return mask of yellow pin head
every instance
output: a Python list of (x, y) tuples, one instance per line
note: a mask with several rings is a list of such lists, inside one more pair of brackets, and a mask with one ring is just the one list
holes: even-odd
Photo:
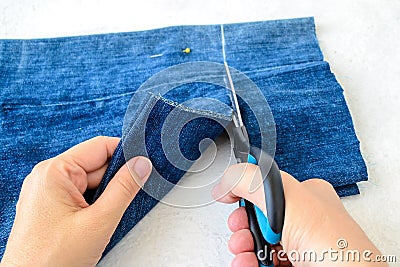
[(183, 49), (182, 52), (188, 54), (191, 52), (191, 49), (187, 47), (188, 48)]

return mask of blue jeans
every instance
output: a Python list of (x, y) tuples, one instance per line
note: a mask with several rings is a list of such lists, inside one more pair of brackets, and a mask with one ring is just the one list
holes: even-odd
[[(0, 257), (2, 257), (15, 214), (15, 207), (23, 180), (36, 163), (56, 155), (76, 144), (97, 135), (122, 136), (121, 130), (126, 107), (137, 88), (151, 76), (167, 67), (186, 62), (201, 61), (222, 62), (220, 25), (202, 26), (181, 26), (138, 32), (27, 40), (0, 40), (0, 83), (1, 119), (0, 142), (1, 146), (0, 195), (1, 214)], [(243, 72), (255, 82), (267, 99), (275, 119), (277, 140), (275, 158), (280, 168), (292, 174), (299, 180), (320, 177), (330, 182), (341, 197), (358, 193), (357, 182), (367, 179), (366, 167), (359, 149), (359, 144), (341, 88), (323, 57), (315, 33), (314, 20), (310, 18), (224, 25), (228, 65)], [(136, 117), (132, 123), (129, 135), (124, 135), (124, 139), (134, 141), (144, 123), (147, 153), (154, 164), (154, 168), (173, 184), (179, 181), (185, 171), (170, 164), (161, 147), (161, 126), (174, 107), (169, 100), (179, 103), (198, 96), (210, 96), (230, 106), (230, 99), (227, 93), (216, 86), (206, 87), (196, 84), (181, 87), (161, 97), (150, 95), (144, 98)], [(221, 110), (218, 119), (208, 116), (196, 119), (185, 125), (179, 137), (179, 146), (186, 159), (195, 160), (200, 154), (198, 143), (205, 138), (216, 139), (223, 131), (221, 124), (229, 123), (229, 118)], [(141, 190), (126, 212), (106, 249), (106, 253), (159, 202)], [(120, 143), (114, 154), (101, 184), (96, 192), (87, 192), (86, 200), (93, 203), (116, 172), (125, 162), (124, 152)], [(240, 103), (252, 145), (261, 146), (254, 116), (249, 107)], [(157, 196), (164, 196), (172, 186), (160, 187), (151, 177), (146, 185), (157, 190)], [(133, 142), (131, 155), (140, 154)], [(182, 117), (193, 111), (181, 109)], [(141, 114), (147, 114), (146, 120), (141, 119)], [(207, 109), (207, 104), (197, 107)], [(190, 53), (182, 50), (190, 48)]]

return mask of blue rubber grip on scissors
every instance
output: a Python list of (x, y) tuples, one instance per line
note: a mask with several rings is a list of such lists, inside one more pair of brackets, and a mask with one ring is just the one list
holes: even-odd
[[(254, 241), (255, 252), (259, 262), (259, 267), (274, 267), (271, 255), (271, 244), (277, 244), (281, 239), (284, 218), (285, 204), (282, 180), (280, 174), (279, 168), (274, 161), (269, 155), (257, 148), (252, 148), (252, 152), (248, 157), (248, 162), (250, 163), (259, 165), (264, 178), (264, 189), (266, 200), (266, 204), (267, 216), (265, 216), (261, 209), (249, 201), (242, 199), (238, 205), (245, 207), (249, 222), (249, 227), (253, 237)], [(270, 167), (269, 169), (264, 169)]]

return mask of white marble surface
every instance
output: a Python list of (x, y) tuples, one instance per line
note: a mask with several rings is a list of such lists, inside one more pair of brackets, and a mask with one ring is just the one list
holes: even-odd
[[(0, 0), (0, 38), (30, 38), (63, 36), (141, 30), (180, 24), (210, 24), (314, 16), (316, 20), (318, 38), (324, 54), (344, 89), (346, 97), (362, 147), (362, 152), (368, 167), (369, 181), (360, 184), (361, 194), (343, 199), (347, 209), (382, 251), (387, 254), (396, 254), (400, 262), (400, 114), (400, 2), (396, 0), (325, 0), (280, 1), (266, 0), (242, 1), (238, 0), (135, 1), (123, 0), (109, 1), (105, 0)], [(217, 204), (195, 209), (179, 209), (160, 204), (125, 237), (103, 260), (99, 266), (227, 266), (232, 257), (225, 246), (230, 234), (226, 226), (227, 215), (236, 207)]]

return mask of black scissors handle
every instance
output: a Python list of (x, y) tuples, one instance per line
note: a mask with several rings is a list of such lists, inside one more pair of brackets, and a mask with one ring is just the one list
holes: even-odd
[(249, 225), (254, 241), (255, 252), (259, 262), (260, 267), (274, 267), (271, 256), (271, 245), (277, 244), (281, 240), (285, 211), (285, 201), (282, 180), (279, 169), (273, 158), (267, 152), (255, 147), (250, 147), (249, 138), (247, 132), (246, 127), (238, 122), (235, 111), (232, 115), (233, 120), (232, 127), (227, 129), (233, 136), (233, 149), (237, 163), (244, 163), (246, 162), (258, 165), (261, 172), (264, 190), (267, 215), (258, 207), (249, 201), (242, 199), (239, 206), (244, 206), (248, 215)]
[(263, 151), (257, 148), (251, 148), (248, 162), (259, 165), (263, 179), (267, 216), (265, 216), (261, 209), (249, 201), (242, 199), (240, 202), (240, 206), (244, 206), (248, 216), (249, 228), (252, 234), (254, 241), (254, 250), (258, 259), (260, 267), (273, 267), (271, 251), (271, 245), (277, 244), (281, 239), (283, 227), (285, 211), (285, 201), (282, 180), (279, 169), (273, 158)]
[(239, 204), (240, 207), (244, 206), (248, 217), (249, 229), (252, 235), (254, 243), (254, 251), (259, 262), (259, 267), (274, 267), (271, 257), (270, 258), (271, 252), (271, 246), (265, 239), (262, 234), (257, 218), (254, 204), (248, 201), (249, 200), (242, 199)]

